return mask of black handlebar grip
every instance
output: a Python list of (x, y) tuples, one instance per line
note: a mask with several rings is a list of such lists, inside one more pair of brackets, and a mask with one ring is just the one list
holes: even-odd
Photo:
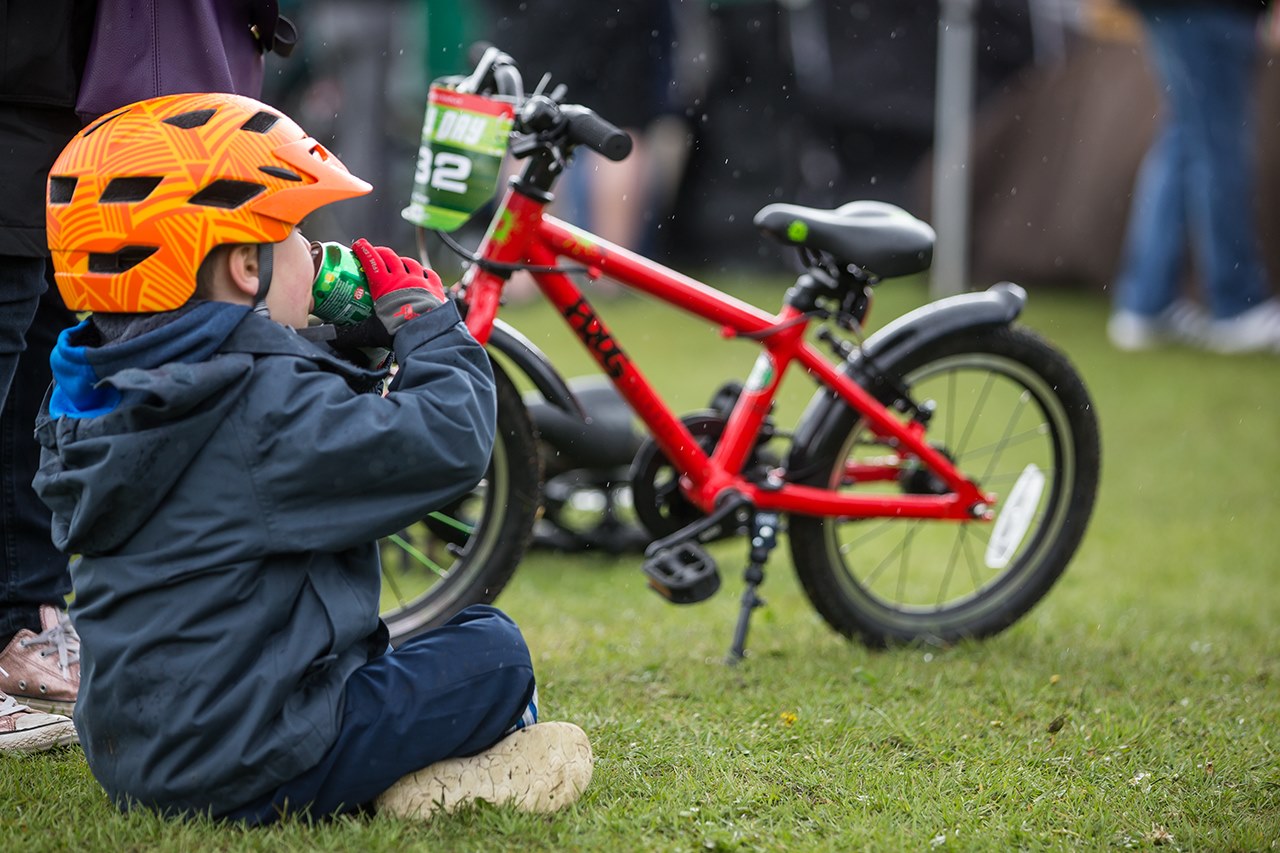
[(568, 138), (574, 143), (584, 145), (613, 161), (621, 161), (631, 153), (633, 145), (631, 137), (625, 132), (587, 108), (564, 106), (561, 111), (568, 117)]

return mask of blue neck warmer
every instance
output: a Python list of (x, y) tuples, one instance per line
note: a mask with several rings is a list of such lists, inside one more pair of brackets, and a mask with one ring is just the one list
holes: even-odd
[(88, 319), (61, 333), (50, 359), (55, 385), (48, 405), (51, 417), (87, 418), (104, 415), (118, 407), (122, 400), (120, 392), (104, 380), (127, 368), (152, 369), (170, 363), (197, 363), (211, 358), (249, 311), (249, 307), (220, 302), (206, 302), (192, 308), (171, 321), (135, 337), (99, 346), (75, 343), (85, 337), (91, 323)]

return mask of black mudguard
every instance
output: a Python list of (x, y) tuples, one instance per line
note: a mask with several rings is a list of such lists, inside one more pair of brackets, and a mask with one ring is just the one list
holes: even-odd
[[(870, 388), (874, 375), (871, 364), (879, 371), (889, 372), (908, 355), (935, 341), (958, 332), (1010, 325), (1020, 314), (1027, 298), (1025, 291), (1016, 284), (1001, 282), (982, 292), (957, 295), (924, 305), (898, 318), (868, 338), (861, 349), (853, 353), (839, 371), (865, 388)], [(833, 391), (823, 388), (814, 395), (798, 423), (786, 464), (789, 480), (798, 481), (808, 476), (817, 448), (824, 447), (834, 430), (847, 431), (850, 427), (847, 403)]]
[(593, 470), (611, 470), (629, 465), (643, 439), (633, 425), (634, 418), (630, 409), (605, 377), (593, 375), (566, 381), (542, 352), (517, 329), (496, 319), (488, 341), (491, 358), (499, 369), (511, 375), (510, 367), (524, 374), (537, 389), (525, 395), (524, 402), (539, 438), (555, 450), (544, 459), (544, 469), (549, 475), (577, 468)]
[(577, 399), (564, 379), (541, 350), (514, 327), (500, 319), (494, 319), (487, 346), (500, 354), (523, 373), (550, 404), (579, 419), (585, 419), (586, 415)]

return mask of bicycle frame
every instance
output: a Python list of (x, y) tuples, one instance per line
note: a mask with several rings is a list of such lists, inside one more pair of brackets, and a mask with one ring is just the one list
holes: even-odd
[[(575, 283), (564, 272), (534, 272), (535, 281), (644, 424), (681, 476), (680, 487), (700, 510), (711, 513), (723, 495), (736, 490), (760, 510), (846, 518), (888, 517), (990, 521), (996, 496), (981, 491), (925, 440), (922, 424), (902, 422), (805, 340), (810, 318), (788, 304), (775, 316), (544, 213), (546, 203), (513, 187), (508, 187), (478, 252), (485, 261), (552, 268), (562, 257), (584, 265), (592, 278), (604, 276), (720, 326), (724, 337), (753, 336), (763, 349), (713, 451), (708, 454), (626, 354)], [(784, 377), (795, 362), (841, 396), (902, 457), (918, 459), (951, 490), (950, 494), (859, 495), (788, 483), (774, 476), (761, 486), (740, 475)], [(487, 342), (506, 279), (477, 265), (461, 281), (461, 300), (466, 306), (466, 326), (481, 343)], [(860, 482), (894, 479), (900, 469), (895, 465), (865, 465), (846, 469), (845, 478)]]

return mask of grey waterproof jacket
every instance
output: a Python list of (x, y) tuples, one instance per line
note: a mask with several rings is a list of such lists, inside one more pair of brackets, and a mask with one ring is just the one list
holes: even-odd
[[(55, 544), (83, 558), (74, 566), (72, 619), (82, 638), (82, 681), (75, 720), (91, 770), (120, 808), (141, 805), (162, 811), (226, 813), (315, 765), (337, 736), (345, 682), (353, 671), (387, 648), (387, 633), (379, 618), (380, 573), (375, 540), (410, 525), (475, 486), (487, 466), (496, 427), (494, 384), (489, 360), (448, 303), (403, 326), (394, 340), (399, 371), (386, 398), (368, 392), (377, 375), (349, 366), (284, 327), (234, 306), (210, 303), (211, 308), (127, 342), (100, 347), (88, 322), (64, 334), (54, 355), (56, 385), (36, 428), (44, 452), (35, 488), (52, 510)], [(183, 353), (164, 364), (128, 367), (156, 352)], [(169, 337), (148, 347), (152, 335)]]

